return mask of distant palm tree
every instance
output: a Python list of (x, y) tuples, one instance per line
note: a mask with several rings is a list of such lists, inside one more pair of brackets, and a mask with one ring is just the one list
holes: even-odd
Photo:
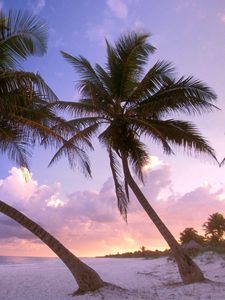
[(205, 236), (209, 238), (210, 243), (214, 245), (218, 245), (223, 239), (223, 236), (225, 232), (225, 220), (224, 216), (220, 213), (217, 212), (209, 216), (208, 221), (203, 224), (203, 227), (205, 231)]
[[(185, 284), (204, 280), (203, 274), (197, 266), (184, 252), (173, 236), (146, 199), (130, 172), (131, 165), (135, 173), (142, 181), (142, 169), (149, 159), (148, 151), (141, 137), (150, 138), (161, 145), (167, 154), (173, 154), (172, 145), (183, 147), (191, 154), (205, 154), (215, 158), (214, 151), (192, 123), (186, 121), (176, 120), (171, 117), (175, 113), (200, 113), (213, 110), (215, 106), (212, 103), (216, 97), (213, 91), (203, 83), (190, 77), (175, 79), (173, 75), (174, 68), (168, 63), (164, 61), (159, 61), (145, 73), (148, 57), (155, 49), (147, 40), (150, 34), (142, 34), (130, 33), (120, 37), (113, 47), (107, 40), (107, 61), (104, 69), (98, 63), (94, 68), (87, 59), (81, 56), (74, 57), (62, 51), (63, 57), (73, 66), (80, 76), (79, 86), (81, 95), (79, 102), (60, 102), (56, 104), (57, 108), (70, 112), (77, 118), (68, 122), (74, 129), (70, 141), (75, 141), (83, 137), (88, 139), (97, 133), (100, 141), (106, 148), (108, 152), (120, 212), (126, 219), (129, 200), (129, 191), (130, 187), (144, 209), (165, 239), (174, 253), (182, 279)], [(52, 159), (51, 164), (65, 151), (65, 147), (61, 147)], [(124, 187), (121, 180), (122, 176), (124, 180)], [(171, 114), (169, 119), (165, 118)]]
[(195, 230), (195, 229), (191, 227), (192, 228), (185, 228), (180, 234), (180, 239), (181, 245), (183, 245), (193, 240), (194, 241), (202, 245), (204, 242), (204, 237), (198, 234), (197, 230)]
[[(56, 115), (53, 109), (49, 106), (49, 102), (56, 101), (57, 97), (38, 74), (30, 73), (24, 71), (16, 68), (20, 67), (20, 61), (26, 58), (30, 55), (43, 54), (46, 50), (47, 33), (45, 24), (36, 17), (26, 13), (19, 12), (15, 13), (10, 11), (7, 17), (0, 11), (0, 152), (7, 154), (10, 160), (14, 161), (20, 166), (25, 167), (29, 167), (30, 150), (38, 142), (45, 146), (51, 145), (60, 146), (64, 141), (62, 136), (65, 130), (65, 125), (62, 125), (62, 119)], [(15, 209), (0, 200), (0, 212), (10, 217), (29, 230), (40, 239), (54, 251), (70, 270), (78, 284), (79, 288), (76, 293), (81, 293), (97, 289), (104, 284), (99, 275), (76, 257), (57, 240), (41, 227), (30, 219)], [(88, 174), (90, 171), (85, 152), (81, 148), (71, 143), (67, 145), (79, 159)]]

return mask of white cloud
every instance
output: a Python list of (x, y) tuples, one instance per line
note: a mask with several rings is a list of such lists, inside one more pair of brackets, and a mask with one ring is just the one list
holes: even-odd
[(45, 6), (46, 4), (45, 0), (37, 0), (37, 3), (33, 6), (33, 10), (35, 14), (39, 13)]
[(97, 25), (92, 27), (87, 30), (87, 35), (90, 41), (104, 41), (108, 34), (107, 29), (106, 30), (103, 26)]
[(127, 18), (128, 14), (128, 8), (126, 4), (121, 0), (107, 0), (107, 4), (112, 13), (117, 17), (123, 19)]
[(110, 32), (112, 32), (113, 29), (115, 24), (114, 23), (111, 19), (106, 18), (102, 21), (104, 22), (100, 25), (93, 25), (88, 28), (87, 32), (87, 36), (90, 41), (99, 41), (105, 45), (105, 39), (110, 40), (112, 40)]
[(133, 30), (138, 33), (142, 33), (145, 32), (145, 27), (144, 23), (139, 20), (135, 20), (133, 24)]

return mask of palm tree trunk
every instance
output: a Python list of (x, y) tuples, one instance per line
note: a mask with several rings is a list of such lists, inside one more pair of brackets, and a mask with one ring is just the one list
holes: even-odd
[(144, 195), (134, 180), (130, 172), (127, 157), (122, 155), (122, 161), (124, 173), (126, 179), (128, 184), (140, 203), (143, 208), (164, 238), (168, 244), (174, 256), (177, 263), (181, 278), (185, 284), (188, 284), (196, 282), (204, 281), (205, 279), (203, 274), (199, 267), (195, 264), (193, 260), (187, 255), (171, 233), (159, 217), (155, 211), (149, 203)]
[(5, 203), (0, 200), (0, 212), (6, 215), (16, 221), (35, 235), (47, 245), (63, 262), (71, 272), (78, 285), (79, 289), (72, 294), (81, 294), (89, 291), (93, 291), (98, 289), (104, 285), (104, 283), (100, 277), (95, 271), (80, 260), (65, 247), (56, 239), (45, 230), (41, 226), (36, 223), (14, 208)]

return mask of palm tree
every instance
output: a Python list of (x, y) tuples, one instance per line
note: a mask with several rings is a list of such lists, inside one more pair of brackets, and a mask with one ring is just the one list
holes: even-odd
[[(93, 135), (98, 134), (99, 141), (105, 146), (108, 153), (118, 201), (118, 208), (126, 220), (129, 200), (129, 188), (131, 189), (148, 215), (169, 245), (176, 259), (180, 273), (184, 283), (190, 283), (204, 280), (204, 276), (199, 268), (183, 251), (179, 244), (151, 206), (142, 192), (131, 173), (130, 166), (136, 175), (142, 180), (142, 169), (149, 159), (149, 154), (146, 146), (141, 138), (145, 137), (161, 144), (167, 154), (173, 154), (172, 145), (183, 147), (191, 154), (205, 154), (215, 158), (214, 151), (192, 123), (185, 121), (173, 119), (169, 114), (180, 113), (199, 113), (212, 110), (216, 107), (212, 104), (216, 97), (213, 91), (206, 85), (190, 76), (177, 79), (174, 76), (174, 69), (169, 62), (158, 61), (145, 73), (146, 66), (149, 54), (154, 52), (155, 48), (147, 41), (149, 34), (137, 34), (132, 32), (120, 37), (114, 46), (106, 40), (107, 54), (105, 69), (97, 63), (94, 68), (87, 59), (81, 56), (75, 57), (62, 51), (63, 57), (69, 62), (80, 76), (78, 86), (82, 98), (77, 102), (59, 102), (55, 104), (57, 108), (71, 113), (74, 118), (67, 123), (74, 127), (69, 141), (76, 141), (83, 137), (89, 140)], [(51, 165), (65, 150), (64, 146), (59, 149), (50, 162)]]
[(224, 216), (220, 213), (217, 212), (209, 216), (208, 221), (203, 224), (203, 227), (205, 231), (205, 236), (209, 238), (210, 243), (213, 245), (218, 245), (223, 240), (223, 236), (225, 231), (225, 220)]
[(200, 244), (201, 246), (204, 242), (204, 237), (198, 234), (197, 230), (193, 229), (195, 228), (189, 227), (191, 228), (185, 228), (180, 234), (180, 239), (181, 245), (183, 245), (193, 240), (194, 241)]
[[(9, 159), (15, 161), (20, 167), (28, 167), (32, 147), (38, 142), (45, 146), (51, 145), (59, 147), (65, 141), (63, 137), (66, 127), (62, 123), (62, 119), (56, 115), (53, 109), (49, 106), (49, 102), (56, 101), (57, 97), (38, 74), (30, 73), (15, 69), (19, 66), (19, 62), (30, 55), (43, 54), (46, 50), (46, 39), (47, 35), (46, 26), (36, 17), (26, 13), (13, 13), (11, 10), (7, 16), (0, 12), (0, 152), (8, 154)], [(0, 212), (10, 217), (26, 228), (43, 241), (48, 247), (54, 251), (69, 269), (77, 282), (79, 289), (73, 294), (94, 290), (102, 287), (104, 283), (98, 274), (92, 269), (81, 261), (67, 249), (56, 239), (36, 223), (14, 208), (1, 201), (0, 202)], [(83, 170), (90, 174), (90, 170), (85, 152), (80, 148), (72, 143), (68, 143), (68, 147), (73, 150), (73, 159), (75, 154), (83, 165)]]

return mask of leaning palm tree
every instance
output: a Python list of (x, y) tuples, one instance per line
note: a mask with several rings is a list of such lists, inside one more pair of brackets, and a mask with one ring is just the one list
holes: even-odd
[[(56, 96), (43, 80), (40, 75), (26, 72), (16, 68), (20, 67), (20, 61), (26, 58), (30, 55), (43, 54), (46, 49), (46, 41), (47, 33), (45, 25), (36, 17), (26, 13), (13, 13), (11, 10), (7, 16), (0, 12), (0, 152), (7, 154), (10, 160), (15, 162), (22, 167), (29, 167), (29, 160), (33, 146), (38, 142), (45, 146), (53, 145), (58, 147), (65, 142), (65, 125), (62, 124), (62, 120), (49, 105), (49, 103), (57, 100)], [(0, 202), (0, 212), (10, 217), (29, 230), (54, 251), (69, 269), (77, 282), (79, 289), (76, 293), (82, 293), (100, 288), (104, 283), (98, 274), (88, 266), (82, 262), (67, 249), (56, 239), (36, 223), (12, 207), (1, 201)], [(73, 159), (78, 158), (83, 165), (83, 170), (89, 174), (90, 172), (88, 161), (84, 150), (69, 142), (68, 146), (73, 154)]]
[(93, 291), (100, 288), (105, 284), (100, 277), (94, 270), (84, 263), (72, 253), (62, 244), (55, 238), (50, 234), (43, 228), (35, 222), (11, 206), (5, 203), (0, 200), (0, 212), (6, 215), (14, 220), (27, 229), (36, 236), (48, 246), (62, 261), (67, 267), (72, 274), (79, 287), (72, 295), (82, 294), (89, 291)]
[[(145, 72), (149, 54), (154, 52), (155, 48), (147, 41), (149, 34), (129, 33), (120, 37), (114, 46), (106, 40), (107, 58), (105, 69), (97, 63), (94, 68), (87, 59), (81, 56), (75, 57), (62, 51), (63, 56), (73, 67), (80, 76), (78, 87), (80, 91), (81, 99), (77, 102), (56, 102), (56, 108), (72, 113), (73, 118), (67, 123), (75, 128), (69, 140), (74, 142), (82, 137), (89, 139), (94, 135), (98, 134), (99, 141), (105, 146), (108, 152), (110, 164), (115, 185), (115, 190), (118, 201), (118, 208), (126, 220), (129, 200), (129, 189), (131, 189), (146, 212), (158, 229), (170, 247), (175, 257), (183, 282), (190, 283), (204, 280), (204, 276), (198, 267), (184, 252), (176, 240), (149, 203), (136, 182), (131, 172), (130, 167), (140, 180), (143, 180), (142, 169), (149, 159), (149, 154), (142, 138), (149, 139), (162, 145), (164, 150), (168, 155), (173, 153), (172, 145), (182, 147), (191, 154), (205, 154), (215, 158), (214, 151), (192, 123), (172, 118), (174, 113), (199, 113), (212, 110), (216, 107), (212, 104), (216, 97), (213, 91), (206, 85), (192, 77), (183, 77), (176, 79), (174, 75), (174, 69), (169, 62), (158, 61), (150, 69)], [(50, 164), (54, 162), (65, 150), (66, 145), (59, 149), (51, 160)]]

